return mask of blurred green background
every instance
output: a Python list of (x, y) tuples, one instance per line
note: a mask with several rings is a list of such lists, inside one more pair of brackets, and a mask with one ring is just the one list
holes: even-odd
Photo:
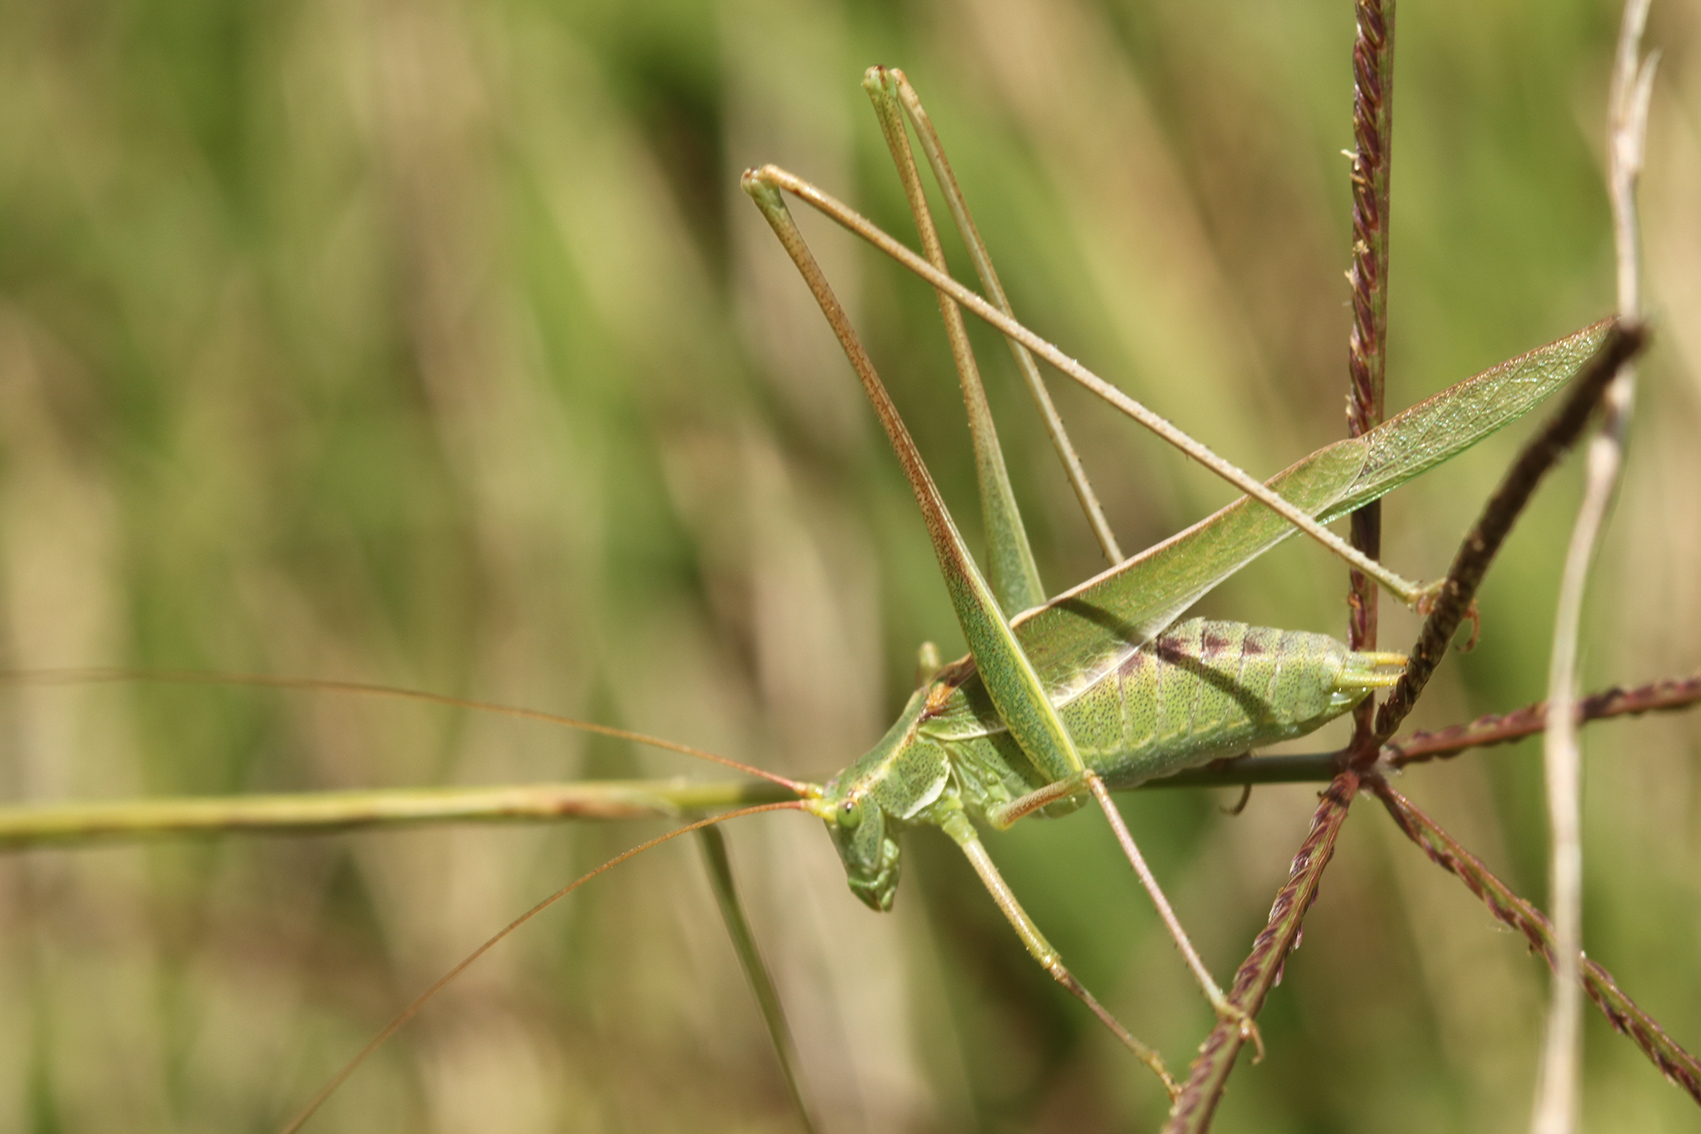
[[(101, 664), (344, 678), (489, 698), (652, 731), (796, 774), (828, 775), (875, 741), (906, 694), (919, 641), (961, 646), (914, 504), (836, 346), (736, 179), (743, 167), (775, 160), (909, 233), (859, 75), (874, 61), (904, 66), (930, 107), (1021, 316), (1247, 469), (1266, 474), (1343, 432), (1352, 15), (1348, 0), (991, 0), (666, 2), (459, 0), (77, 2), (0, 7), (0, 664), (14, 668)], [(661, 828), (643, 824), (218, 840), (7, 855), (0, 867), (0, 1130), (272, 1130), (418, 990), (508, 918), (583, 868)], [(794, 1130), (765, 1038), (688, 842), (607, 876), (484, 959), (342, 1090), (313, 1130)], [(943, 839), (916, 835), (894, 915), (863, 909), (814, 822), (780, 814), (729, 831), (762, 943), (776, 969), (824, 1130), (1147, 1130), (1165, 1109), (1153, 1081), (1032, 965)], [(1434, 1), (1401, 9), (1396, 101), (1390, 408), (1608, 314), (1614, 293), (1600, 141), (1617, 9), (1608, 0)], [(1362, 803), (1262, 1025), (1270, 1057), (1235, 1075), (1220, 1130), (1497, 1130), (1525, 1123), (1547, 982), (1524, 946)], [(243, 690), (138, 686), (7, 689), (0, 707), (0, 792), (24, 800), (714, 772), (562, 731), (417, 706)], [(1694, 670), (1701, 617), (1701, 12), (1656, 0), (1650, 40), (1661, 48), (1645, 189), (1648, 289), (1660, 336), (1643, 370), (1638, 436), (1588, 614), (1591, 687)], [(1701, 731), (1675, 718), (1601, 726), (1588, 736), (1588, 950), (1689, 1047), (1701, 1046)], [(1014, 886), (1090, 988), (1183, 1066), (1210, 1017), (1102, 827), (1086, 813), (992, 838)], [(1260, 789), (1237, 820), (1217, 814), (1228, 793), (1142, 792), (1125, 809), (1212, 968), (1226, 978), (1261, 925), (1315, 801), (1306, 788)], [(817, 224), (824, 260), (971, 537), (977, 525), (963, 415), (929, 292)], [(1539, 500), (1484, 595), (1484, 644), (1446, 666), (1416, 722), (1437, 726), (1541, 697), (1556, 573), (1578, 477), (1568, 468)], [(1529, 897), (1545, 894), (1539, 751), (1523, 744), (1412, 772), (1401, 785)], [(1155, 542), (1228, 498), (1221, 486), (1067, 388), (1056, 391), (1125, 548)], [(998, 343), (982, 355), (1047, 587), (1062, 590), (1101, 566)], [(1389, 500), (1385, 556), (1407, 575), (1435, 577), (1516, 440), (1504, 437)], [(1209, 613), (1340, 633), (1343, 572), (1314, 549), (1290, 545), (1210, 597)], [(1694, 1106), (1591, 1015), (1585, 1103), (1589, 1131), (1696, 1129)], [(1405, 646), (1413, 623), (1385, 613), (1385, 647)]]

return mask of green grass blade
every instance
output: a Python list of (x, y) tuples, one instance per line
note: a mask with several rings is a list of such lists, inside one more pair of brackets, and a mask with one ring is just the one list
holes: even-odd
[(804, 1130), (813, 1134), (816, 1128), (811, 1118), (794, 1041), (770, 972), (761, 954), (738, 895), (724, 835), (718, 825), (700, 828), (698, 834), (718, 908), (759, 1007)]
[(680, 813), (794, 799), (795, 795), (780, 785), (757, 781), (694, 783), (663, 781), (597, 781), (479, 787), (451, 787), (254, 795), (161, 798), (0, 806), (0, 847), (55, 845), (191, 834), (219, 834), (243, 832), (316, 833), (353, 828), (470, 821), (549, 821), (571, 818), (615, 819), (676, 816)]

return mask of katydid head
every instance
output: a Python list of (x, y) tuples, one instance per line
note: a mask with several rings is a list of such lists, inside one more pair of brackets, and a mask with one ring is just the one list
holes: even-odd
[[(850, 795), (831, 803), (828, 821), (829, 828), (846, 870), (848, 884), (855, 895), (878, 913), (890, 910), (900, 874), (900, 848), (895, 833), (888, 833), (885, 813), (878, 803), (868, 798)], [(830, 800), (833, 785), (828, 788)]]
[(926, 707), (925, 689), (917, 693), (889, 731), (873, 749), (826, 784), (819, 799), (811, 801), (809, 809), (825, 821), (845, 867), (848, 883), (855, 896), (880, 913), (890, 910), (900, 871), (899, 831), (940, 799), (950, 782), (950, 765), (942, 748), (918, 736), (915, 728)]

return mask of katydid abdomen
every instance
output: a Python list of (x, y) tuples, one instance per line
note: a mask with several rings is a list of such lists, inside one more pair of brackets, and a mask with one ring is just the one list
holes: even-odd
[[(1373, 688), (1387, 684), (1388, 655), (1358, 654), (1328, 635), (1195, 619), (1181, 622), (1097, 675), (1086, 675), (1055, 700), (1083, 760), (1111, 786), (1124, 787), (1211, 760), (1307, 734), (1356, 705)], [(916, 738), (939, 744), (948, 754), (971, 810), (1001, 802), (1044, 781), (1005, 730), (976, 674), (969, 676), (917, 722)]]

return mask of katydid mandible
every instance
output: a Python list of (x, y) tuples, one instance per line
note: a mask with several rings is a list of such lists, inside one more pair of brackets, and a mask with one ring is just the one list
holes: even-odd
[[(1188, 942), (1105, 791), (1311, 732), (1396, 679), (1401, 655), (1354, 652), (1328, 636), (1198, 620), (1173, 624), (1205, 592), (1294, 531), (1303, 529), (1411, 603), (1424, 591), (1358, 556), (1321, 528), (1461, 450), (1523, 413), (1580, 368), (1604, 339), (1608, 324), (1598, 324), (1454, 387), (1358, 438), (1326, 446), (1263, 485), (1203, 448), (1014, 321), (927, 117), (900, 71), (875, 67), (865, 77), (921, 233), (924, 260), (825, 193), (773, 165), (745, 173), (743, 182), (811, 289), (879, 416), (922, 510), (970, 656), (929, 676), (879, 744), (822, 788), (809, 809), (826, 821), (856, 896), (876, 910), (890, 909), (899, 873), (899, 833), (911, 826), (938, 826), (962, 849), (1035, 960), (1094, 1011), (1174, 1092), (1160, 1058), (1117, 1023), (1075, 979), (1000, 877), (980, 843), (974, 819), (1005, 828), (1026, 814), (1072, 811), (1090, 793), (1099, 804), (1218, 1014), (1238, 1017)], [(1253, 495), (1043, 605), (1032, 604), (1039, 588), (958, 308), (964, 306), (1008, 336), (1026, 373), (1031, 350)], [(781, 190), (791, 192), (890, 255), (936, 288), (969, 410), (995, 583), (983, 578), (872, 363), (786, 209)], [(915, 128), (993, 303), (950, 280), (920, 187), (900, 108)], [(1029, 380), (1095, 531), (1102, 518), (1036, 377)]]

